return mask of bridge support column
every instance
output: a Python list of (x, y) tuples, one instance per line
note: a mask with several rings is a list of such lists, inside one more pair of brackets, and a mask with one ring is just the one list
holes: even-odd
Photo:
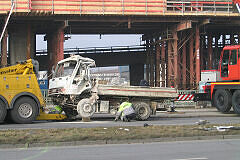
[(7, 66), (7, 40), (8, 34), (6, 29), (4, 35), (5, 36), (3, 36), (1, 44), (1, 66)]
[(200, 51), (200, 39), (199, 26), (196, 26), (195, 41), (195, 48), (196, 64), (195, 70), (196, 76), (195, 87), (198, 88), (198, 86), (200, 79), (200, 71), (201, 73), (200, 69), (201, 65), (200, 67), (200, 56), (201, 58)]
[[(208, 62), (208, 69), (211, 70), (212, 68), (212, 58), (213, 54), (212, 43), (212, 36), (209, 32), (208, 37), (208, 51), (207, 56), (208, 54), (208, 60), (207, 58)], [(225, 38), (223, 38), (223, 42), (225, 46)], [(225, 35), (222, 36), (225, 37)]]
[(58, 62), (59, 61), (63, 59), (64, 59), (64, 29), (62, 28), (60, 28), (55, 31), (56, 32), (48, 33), (47, 36), (47, 41), (48, 59), (49, 66), (48, 70), (50, 74), (52, 70), (54, 68), (55, 68)]
[(18, 25), (13, 28), (14, 29), (9, 30), (9, 41), (10, 63), (13, 64), (14, 64), (18, 61), (20, 61), (25, 60), (30, 58), (34, 58), (35, 54), (36, 46), (36, 36), (33, 32), (31, 26), (32, 25)]
[(130, 72), (130, 85), (133, 86), (139, 86), (141, 80), (144, 79), (144, 64), (131, 64), (130, 66), (129, 64)]
[(194, 49), (193, 44), (193, 36), (191, 36), (189, 40), (189, 70), (190, 74), (189, 72), (190, 76), (189, 80), (190, 82), (190, 87), (191, 89), (194, 83), (194, 62), (193, 47)]
[(161, 82), (161, 87), (166, 87), (166, 62), (165, 53), (166, 55), (165, 50), (165, 43), (166, 42), (162, 41), (161, 48), (161, 80), (162, 84)]
[(181, 69), (182, 73), (180, 73), (182, 77), (182, 85), (183, 89), (186, 89), (187, 78), (187, 74), (185, 73), (187, 73), (186, 66), (187, 66), (186, 59), (186, 44), (184, 44), (182, 48), (182, 58), (181, 56), (182, 60), (182, 64)]
[(178, 78), (179, 80), (178, 73), (178, 52), (177, 41), (178, 39), (177, 35), (177, 31), (172, 31), (172, 39), (169, 39), (168, 42), (168, 87), (173, 87), (178, 88)]
[(234, 45), (235, 43), (234, 33), (230, 33), (230, 41), (231, 45)]
[(150, 83), (149, 83), (151, 87), (154, 87), (154, 49), (153, 40), (151, 40), (150, 43), (151, 43), (150, 50)]
[(158, 44), (157, 43), (155, 47), (156, 53), (156, 60), (155, 75), (155, 87), (160, 87), (160, 45)]
[(146, 40), (146, 56), (147, 54), (146, 59), (147, 57), (146, 64), (146, 74), (145, 72), (146, 76), (146, 80), (149, 84), (150, 80), (149, 82), (150, 79), (149, 78), (149, 72), (150, 68), (149, 70), (150, 59), (150, 55), (149, 57), (150, 53), (149, 40)]

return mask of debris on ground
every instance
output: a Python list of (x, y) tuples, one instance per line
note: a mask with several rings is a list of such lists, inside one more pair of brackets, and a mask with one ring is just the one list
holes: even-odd
[(145, 122), (143, 126), (146, 127), (150, 125), (146, 123)]
[(213, 127), (217, 129), (215, 130), (222, 132), (230, 130), (228, 129), (233, 129), (235, 127), (233, 126), (214, 126)]
[(199, 121), (195, 123), (198, 125), (206, 125), (207, 123), (211, 123), (209, 121), (205, 120), (199, 120)]
[(203, 127), (195, 128), (194, 129), (206, 131), (216, 131), (223, 132), (231, 130), (240, 130), (240, 127), (230, 126), (214, 126), (211, 128), (207, 128)]
[(123, 129), (126, 131), (131, 131), (127, 128)]

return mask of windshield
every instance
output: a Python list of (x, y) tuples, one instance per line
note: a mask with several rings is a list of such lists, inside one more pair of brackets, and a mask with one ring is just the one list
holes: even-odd
[(71, 76), (77, 63), (76, 61), (71, 61), (63, 63), (62, 63), (58, 65), (56, 70), (55, 77), (55, 78), (60, 77)]

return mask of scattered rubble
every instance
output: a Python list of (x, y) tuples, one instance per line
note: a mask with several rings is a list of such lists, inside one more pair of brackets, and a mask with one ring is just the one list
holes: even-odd
[(199, 120), (199, 121), (195, 123), (198, 125), (206, 125), (207, 123), (211, 123), (209, 121), (205, 120)]

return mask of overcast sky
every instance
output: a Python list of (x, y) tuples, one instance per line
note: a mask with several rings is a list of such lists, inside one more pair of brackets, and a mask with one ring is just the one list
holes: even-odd
[[(143, 44), (143, 42), (141, 42), (141, 35), (133, 35), (127, 34), (129, 35), (101, 35), (101, 39), (100, 40), (100, 35), (71, 35), (71, 39), (65, 41), (64, 44), (64, 48), (76, 48), (97, 47), (119, 46), (125, 46), (140, 45), (140, 43)], [(46, 49), (47, 47), (47, 42), (43, 40), (43, 35), (37, 35), (37, 50), (42, 49)], [(70, 35), (66, 35), (64, 36), (68, 36)]]

